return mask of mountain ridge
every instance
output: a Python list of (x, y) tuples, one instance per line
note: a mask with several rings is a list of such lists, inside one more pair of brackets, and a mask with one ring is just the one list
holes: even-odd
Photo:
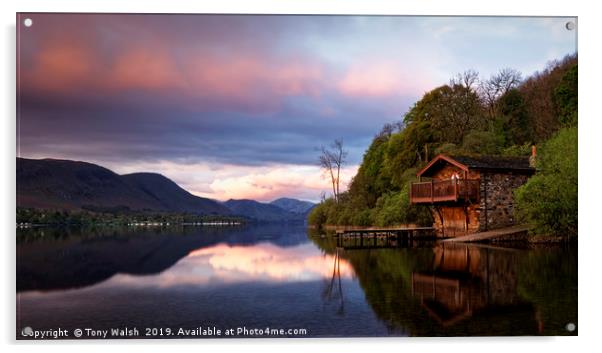
[(316, 204), (312, 202), (286, 197), (282, 197), (272, 201), (268, 204), (271, 204), (277, 206), (290, 212), (298, 214), (308, 214), (311, 210)]
[(89, 209), (93, 210), (116, 209), (138, 211), (171, 212), (183, 212), (199, 214), (230, 215), (230, 210), (214, 200), (200, 197), (191, 194), (166, 177), (156, 173), (136, 173), (120, 175), (104, 167), (87, 162), (58, 159), (37, 159), (17, 158), (16, 164), (17, 190), (17, 207), (74, 210)]
[(104, 167), (89, 162), (50, 158), (38, 159), (16, 158), (17, 195), (17, 207), (62, 210), (86, 210), (106, 212), (133, 211), (180, 213), (190, 213), (206, 215), (242, 216), (252, 220), (264, 222), (274, 222), (305, 221), (308, 212), (316, 205), (310, 202), (285, 197), (266, 203), (245, 199), (233, 199), (223, 202), (197, 196), (192, 194), (164, 175), (152, 172), (139, 172), (120, 175)]
[(283, 221), (287, 222), (300, 221), (305, 221), (306, 217), (306, 214), (295, 213), (273, 204), (269, 203), (265, 203), (248, 199), (231, 199), (224, 202), (223, 204), (231, 210), (235, 214), (247, 217), (258, 221), (269, 222)]

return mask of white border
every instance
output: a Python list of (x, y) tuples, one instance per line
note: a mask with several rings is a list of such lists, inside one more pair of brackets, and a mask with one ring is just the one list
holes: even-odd
[[(78, 352), (82, 350), (105, 353), (107, 349), (123, 351), (140, 350), (147, 352), (163, 352), (174, 348), (167, 346), (176, 343), (178, 351), (211, 351), (280, 352), (285, 349), (289, 352), (315, 350), (373, 351), (377, 349), (408, 349), (420, 351), (439, 350), (465, 352), (469, 350), (499, 352), (527, 349), (549, 352), (591, 351), (600, 345), (596, 338), (596, 330), (599, 326), (599, 306), (597, 302), (600, 264), (596, 261), (602, 235), (597, 234), (597, 200), (602, 200), (599, 184), (600, 173), (596, 173), (599, 164), (601, 112), (594, 104), (600, 101), (599, 94), (601, 82), (600, 69), (600, 15), (593, 2), (571, 0), (559, 1), (531, 2), (523, 0), (484, 1), (456, 0), (389, 1), (377, 0), (296, 0), (218, 1), (154, 0), (138, 1), (110, 0), (98, 1), (26, 0), (10, 3), (1, 2), (3, 54), (0, 58), (3, 71), (0, 97), (4, 113), (2, 117), (2, 169), (0, 223), (3, 227), (2, 266), (4, 273), (1, 292), (2, 316), (0, 330), (3, 345), (11, 351)], [(19, 12), (132, 12), (165, 13), (246, 13), (359, 14), (440, 15), (485, 15), (578, 16), (579, 20), (580, 108), (579, 144), (580, 156), (579, 185), (580, 214), (579, 265), (579, 338), (488, 338), (396, 339), (318, 339), (198, 341), (166, 342), (158, 341), (110, 342), (85, 342), (73, 341), (69, 342), (23, 343), (14, 341), (15, 323), (14, 225), (15, 205), (15, 14)]]

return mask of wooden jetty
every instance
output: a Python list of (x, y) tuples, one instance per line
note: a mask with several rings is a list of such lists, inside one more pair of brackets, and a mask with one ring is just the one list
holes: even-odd
[(443, 242), (473, 242), (488, 243), (493, 242), (516, 241), (522, 241), (526, 240), (530, 226), (524, 225), (517, 225), (519, 226), (508, 227), (489, 231), (470, 234), (468, 235), (445, 239)]
[(337, 242), (337, 247), (347, 249), (367, 249), (386, 248), (407, 246), (416, 240), (436, 240), (435, 228), (431, 227), (414, 227), (412, 228), (378, 229), (357, 229), (339, 230), (336, 232)]

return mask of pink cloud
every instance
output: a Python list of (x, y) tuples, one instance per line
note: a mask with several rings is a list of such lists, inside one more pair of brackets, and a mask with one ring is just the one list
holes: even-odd
[(100, 84), (117, 89), (163, 89), (184, 88), (184, 81), (182, 73), (180, 72), (165, 48), (154, 48), (153, 50), (143, 47), (138, 47), (121, 53), (113, 65), (108, 69), (109, 73), (105, 78), (106, 82)]
[[(305, 199), (316, 200), (322, 192), (329, 193), (331, 186), (330, 181), (324, 177), (323, 172), (316, 166), (276, 166), (269, 168), (245, 168), (244, 174), (224, 175), (216, 175), (210, 186), (211, 192), (200, 193), (204, 196), (224, 200), (232, 198), (237, 199), (252, 199), (260, 201), (270, 201), (282, 197), (294, 197)], [(341, 177), (341, 189), (345, 190), (351, 179), (357, 170), (357, 166), (350, 166), (342, 170)]]
[[(282, 197), (292, 197), (301, 199), (318, 201), (322, 191), (328, 195), (332, 192), (330, 182), (318, 166), (281, 165), (261, 166), (242, 166), (223, 164), (197, 163), (188, 163), (162, 160), (148, 162), (114, 163), (107, 161), (91, 161), (107, 167), (120, 174), (124, 174), (151, 170), (166, 176), (188, 191), (196, 195), (224, 201), (230, 199), (252, 199), (260, 201), (270, 201)], [(357, 164), (343, 168), (341, 175), (341, 189), (346, 190), (352, 177), (357, 173)]]
[(21, 68), (19, 75), (25, 85), (30, 85), (37, 89), (58, 92), (71, 92), (74, 86), (81, 86), (82, 84), (95, 85), (93, 78), (97, 69), (97, 62), (95, 57), (86, 46), (80, 45), (69, 40), (64, 41), (55, 41), (48, 43), (40, 50), (36, 56), (34, 65), (30, 68)]
[(301, 95), (316, 96), (324, 89), (324, 71), (320, 64), (309, 61), (293, 60), (277, 60), (255, 53), (237, 53), (237, 55), (225, 57), (198, 54), (195, 58), (184, 64), (192, 96), (210, 97), (223, 101), (227, 107), (242, 107), (246, 110), (257, 108), (267, 109), (273, 111), (281, 106), (282, 101), (285, 97)]
[(70, 98), (81, 92), (92, 92), (108, 95), (119, 95), (122, 91), (141, 89), (155, 92), (165, 101), (195, 109), (203, 109), (209, 106), (243, 110), (266, 109), (273, 110), (278, 108), (285, 97), (297, 95), (317, 96), (324, 87), (324, 71), (321, 65), (308, 59), (292, 58), (273, 59), (269, 53), (238, 52), (234, 55), (220, 55), (204, 50), (192, 51), (186, 55), (174, 56), (177, 51), (164, 39), (156, 39), (151, 45), (147, 42), (129, 47), (115, 47), (110, 53), (86, 43), (85, 39), (72, 34), (66, 38), (55, 37), (45, 39), (44, 44), (35, 50), (31, 57), (31, 67), (21, 69), (22, 88)]
[(376, 61), (365, 61), (358, 65), (351, 66), (339, 81), (337, 86), (340, 92), (346, 96), (371, 98), (372, 97), (384, 97), (408, 95), (413, 95), (419, 92), (423, 91), (423, 87), (428, 87), (428, 82), (420, 82), (426, 78), (415, 72), (404, 72), (404, 68), (397, 63), (384, 60), (378, 60)]

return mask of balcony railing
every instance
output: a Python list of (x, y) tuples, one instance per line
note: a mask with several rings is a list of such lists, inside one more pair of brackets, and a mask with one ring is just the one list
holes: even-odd
[(410, 193), (410, 197), (411, 203), (425, 203), (448, 202), (478, 202), (479, 198), (479, 180), (463, 179), (451, 179), (447, 180), (434, 180), (427, 182), (417, 182), (411, 184)]

